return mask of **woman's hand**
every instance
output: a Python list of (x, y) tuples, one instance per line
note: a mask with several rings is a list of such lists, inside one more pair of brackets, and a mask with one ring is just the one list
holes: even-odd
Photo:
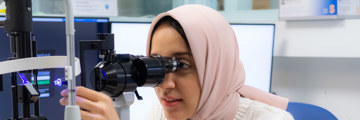
[[(114, 107), (112, 101), (110, 97), (104, 94), (81, 86), (76, 88), (76, 103), (81, 109), (80, 114), (81, 112), (81, 118), (86, 120), (90, 120), (94, 119), (99, 120), (119, 120), (118, 116)], [(60, 104), (63, 105), (67, 105), (68, 103), (68, 91), (67, 89), (60, 92), (63, 97), (63, 98), (59, 100)]]

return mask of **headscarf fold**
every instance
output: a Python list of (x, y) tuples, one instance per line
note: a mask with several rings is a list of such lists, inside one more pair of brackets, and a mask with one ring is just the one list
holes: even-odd
[(202, 120), (205, 119), (218, 119), (216, 120), (224, 119), (228, 120), (233, 119), (238, 109), (240, 97), (241, 96), (262, 102), (282, 109), (286, 109), (288, 101), (288, 99), (273, 95), (269, 93), (260, 90), (256, 88), (244, 85), (245, 73), (243, 65), (239, 58), (239, 51), (237, 41), (234, 32), (230, 25), (223, 16), (216, 11), (208, 7), (201, 5), (184, 5), (159, 15), (153, 21), (149, 32), (147, 46), (147, 55), (150, 54), (151, 37), (153, 32), (154, 27), (160, 19), (166, 16), (170, 16), (179, 22), (185, 32), (196, 66), (201, 88), (201, 93), (200, 100), (195, 113), (190, 119)]

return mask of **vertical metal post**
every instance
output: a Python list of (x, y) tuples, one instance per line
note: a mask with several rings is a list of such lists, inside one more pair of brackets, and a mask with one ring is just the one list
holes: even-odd
[[(37, 57), (37, 53), (36, 49), (37, 51), (35, 36), (34, 34), (31, 34), (32, 38), (32, 55), (33, 57)], [(34, 86), (37, 91), (38, 89), (38, 78), (37, 80), (38, 74), (38, 70), (32, 70), (32, 71), (34, 78)], [(35, 116), (40, 116), (39, 109), (39, 103), (40, 99), (38, 99), (34, 104), (34, 110)]]
[(3, 77), (4, 76), (0, 75), (0, 91), (3, 91)]
[(11, 73), (11, 81), (12, 97), (12, 103), (13, 119), (17, 119), (18, 117), (18, 98), (17, 83), (17, 73), (15, 72), (13, 73)]
[(75, 89), (76, 85), (75, 76), (75, 62), (74, 64), (75, 56), (75, 41), (74, 36), (75, 34), (74, 23), (73, 8), (71, 0), (65, 0), (65, 8), (68, 8), (64, 11), (66, 11), (66, 31), (67, 49), (67, 54), (68, 60), (67, 62), (69, 67), (71, 67), (71, 75), (67, 77), (71, 79), (68, 79), (69, 83), (68, 82), (69, 96), (69, 105), (76, 105), (75, 96), (76, 98)]
[(75, 89), (76, 85), (75, 76), (75, 63), (75, 41), (74, 37), (75, 33), (74, 24), (74, 20), (73, 11), (72, 0), (65, 0), (64, 2), (65, 7), (66, 19), (66, 29), (67, 49), (67, 56), (68, 58), (67, 63), (67, 68), (65, 69), (67, 72), (66, 80), (68, 80), (68, 99), (69, 103), (65, 108), (65, 114), (64, 119), (67, 120), (81, 120), (80, 112), (80, 108), (76, 103), (76, 94)]
[[(38, 83), (37, 79), (38, 75), (38, 70), (34, 70), (32, 71), (34, 78), (34, 86), (37, 91), (38, 89)], [(38, 99), (34, 104), (34, 110), (35, 116), (39, 116), (40, 115), (39, 112), (39, 103), (40, 99)]]
[[(23, 118), (30, 118), (31, 117), (30, 114), (30, 101), (28, 101), (23, 98), (22, 109)], [(24, 86), (21, 90), (23, 91), (20, 91), (24, 93), (22, 94), (28, 94), (26, 93), (25, 93)], [(22, 87), (21, 85), (20, 87)]]

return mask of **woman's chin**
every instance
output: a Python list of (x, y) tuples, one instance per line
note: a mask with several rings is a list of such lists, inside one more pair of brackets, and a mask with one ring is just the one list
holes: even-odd
[(164, 112), (165, 112), (166, 119), (171, 120), (185, 120), (189, 117), (186, 117), (183, 113), (179, 112), (172, 112), (174, 111), (170, 112), (165, 110)]

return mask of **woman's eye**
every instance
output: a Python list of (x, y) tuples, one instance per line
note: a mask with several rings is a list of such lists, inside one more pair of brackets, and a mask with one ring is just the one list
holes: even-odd
[(181, 66), (180, 64), (180, 69), (185, 69), (190, 68), (190, 65), (186, 63), (182, 62), (180, 62)]

